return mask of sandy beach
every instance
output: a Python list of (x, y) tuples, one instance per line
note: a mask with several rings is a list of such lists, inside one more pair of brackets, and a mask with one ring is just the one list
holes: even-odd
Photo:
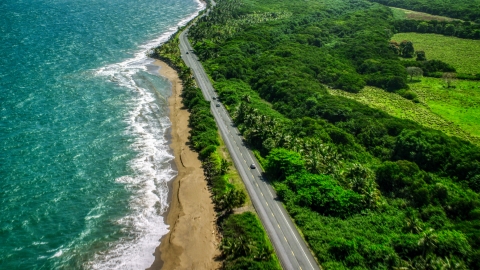
[(155, 261), (149, 269), (153, 270), (162, 269), (217, 269), (221, 264), (214, 259), (220, 254), (218, 247), (218, 240), (216, 231), (214, 206), (211, 199), (197, 153), (192, 151), (188, 145), (189, 128), (188, 124), (189, 112), (183, 108), (181, 95), (182, 85), (177, 72), (162, 61), (158, 61), (154, 63), (160, 67), (160, 75), (167, 78), (172, 84), (172, 95), (169, 99), (170, 118), (172, 123), (171, 132), (171, 147), (174, 153), (176, 166), (178, 170), (178, 175), (173, 181), (171, 193), (172, 195), (166, 222), (170, 227), (170, 232), (161, 239), (161, 245), (155, 249)]

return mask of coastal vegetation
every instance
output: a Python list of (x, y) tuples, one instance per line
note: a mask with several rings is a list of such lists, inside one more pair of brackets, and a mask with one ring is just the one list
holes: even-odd
[[(431, 58), (425, 48), (424, 59), (401, 60), (399, 56), (420, 58), (413, 53), (407, 40), (402, 46), (409, 50), (395, 50), (390, 42), (395, 28), (395, 20), (389, 8), (361, 0), (290, 1), (284, 0), (247, 1), (239, 0), (219, 0), (210, 16), (201, 18), (189, 32), (194, 48), (212, 79), (220, 97), (243, 135), (246, 143), (255, 151), (277, 193), (324, 269), (438, 269), (450, 267), (475, 269), (480, 268), (480, 148), (452, 130), (444, 129), (450, 136), (425, 123), (429, 119), (395, 117), (402, 112), (391, 102), (392, 113), (386, 113), (381, 108), (364, 104), (342, 94), (330, 95), (329, 87), (349, 93), (362, 93), (365, 86), (376, 87), (375, 91), (411, 99), (409, 105), (431, 102), (421, 92), (407, 72), (407, 66), (421, 67), (428, 76), (455, 74), (455, 69), (447, 63)], [(215, 31), (226, 25), (236, 25), (233, 32)], [(244, 22), (252, 14), (264, 18)], [(444, 91), (453, 89), (450, 81)], [(428, 117), (433, 116), (432, 112), (424, 111)]]
[(182, 97), (183, 103), (190, 113), (189, 123), (190, 129), (190, 142), (193, 149), (198, 152), (211, 193), (213, 202), (218, 215), (217, 220), (219, 230), (223, 237), (219, 248), (222, 252), (223, 269), (269, 269), (273, 270), (280, 269), (280, 265), (266, 234), (258, 218), (250, 212), (246, 212), (239, 214), (234, 214), (234, 209), (243, 206), (248, 198), (244, 187), (242, 188), (228, 177), (233, 173), (229, 172), (231, 165), (221, 154), (219, 148), (221, 143), (214, 118), (210, 111), (210, 102), (206, 101), (201, 91), (196, 85), (190, 69), (185, 65), (180, 56), (178, 33), (171, 37), (169, 41), (154, 50), (150, 56), (163, 60), (176, 69), (183, 84)]

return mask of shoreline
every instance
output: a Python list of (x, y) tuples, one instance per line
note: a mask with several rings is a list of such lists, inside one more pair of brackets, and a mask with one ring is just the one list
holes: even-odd
[(216, 229), (216, 212), (204, 177), (204, 173), (197, 153), (190, 149), (188, 137), (190, 128), (188, 127), (189, 113), (183, 106), (181, 95), (182, 84), (176, 71), (161, 60), (155, 60), (154, 65), (159, 66), (159, 75), (166, 78), (172, 83), (172, 95), (168, 98), (169, 108), (169, 117), (172, 124), (170, 128), (170, 146), (175, 157), (172, 165), (176, 167), (178, 174), (169, 184), (169, 207), (164, 215), (166, 223), (170, 226), (169, 232), (160, 239), (161, 243), (155, 250), (155, 261), (148, 269), (152, 270), (163, 269), (218, 269), (221, 263), (214, 259), (221, 254), (218, 249), (219, 242)]

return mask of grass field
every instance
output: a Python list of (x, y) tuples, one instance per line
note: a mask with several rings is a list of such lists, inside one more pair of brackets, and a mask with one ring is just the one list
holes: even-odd
[(223, 140), (220, 133), (219, 134), (220, 142), (219, 151), (219, 156), (227, 160), (230, 164), (228, 172), (226, 176), (229, 180), (231, 184), (232, 184), (239, 190), (243, 190), (247, 196), (246, 201), (243, 207), (240, 207), (242, 211), (237, 211), (238, 209), (235, 210), (238, 212), (236, 213), (241, 213), (245, 209), (251, 210), (256, 214), (248, 192), (240, 176), (233, 163), (233, 161)]
[(422, 78), (421, 82), (410, 84), (411, 90), (415, 92), (418, 96), (420, 101), (428, 106), (432, 112), (441, 116), (441, 117), (458, 125), (465, 131), (472, 135), (476, 136), (480, 138), (480, 82), (476, 81), (457, 80), (453, 84), (456, 88), (446, 89), (444, 80), (435, 78)]
[(408, 40), (412, 42), (416, 51), (424, 50), (428, 60), (440, 60), (450, 64), (456, 68), (457, 72), (471, 74), (476, 74), (480, 73), (480, 40), (475, 40), (463, 39), (435, 34), (407, 33), (394, 34), (392, 40), (399, 42), (403, 40)]
[(455, 19), (447, 17), (434, 15), (426, 13), (409, 10), (400, 8), (393, 7), (389, 7), (392, 9), (395, 19), (401, 19), (418, 20), (431, 21), (429, 20), (446, 21), (451, 21), (455, 20)]
[(334, 95), (342, 96), (356, 100), (371, 107), (379, 109), (393, 116), (414, 121), (426, 127), (440, 130), (449, 135), (458, 137), (480, 146), (480, 82), (460, 81), (455, 81), (456, 88), (447, 90), (442, 79), (430, 78), (422, 78), (420, 82), (410, 84), (411, 90), (417, 94), (421, 103), (415, 103), (396, 94), (386, 92), (380, 89), (372, 87), (366, 87), (360, 92), (356, 94), (350, 93), (340, 90), (330, 89), (329, 92)]

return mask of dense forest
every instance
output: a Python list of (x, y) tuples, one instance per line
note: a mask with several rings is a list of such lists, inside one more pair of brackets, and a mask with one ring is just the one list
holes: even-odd
[[(393, 49), (390, 40), (395, 24), (391, 11), (386, 7), (363, 0), (290, 1), (284, 0), (245, 1), (240, 0), (219, 0), (209, 16), (201, 18), (190, 31), (190, 38), (198, 55), (212, 79), (222, 101), (230, 113), (249, 146), (254, 150), (274, 187), (324, 269), (480, 269), (480, 149), (470, 143), (421, 126), (417, 123), (396, 118), (352, 100), (328, 94), (327, 86), (357, 93), (366, 85), (376, 86), (388, 91), (408, 96), (407, 73), (404, 62), (399, 60), (399, 52)], [(452, 67), (434, 61), (430, 71), (434, 73)]]
[(410, 32), (427, 33), (431, 33), (440, 34), (448, 36), (455, 36), (460, 38), (475, 39), (480, 39), (480, 25), (469, 22), (454, 21), (450, 22), (440, 22), (435, 20), (431, 21), (411, 20), (397, 20), (394, 24), (396, 31), (401, 32)]
[(371, 1), (390, 6), (408, 9), (427, 13), (449, 17), (459, 19), (466, 21), (470, 21), (480, 23), (480, 0), (458, 0), (454, 1), (450, 0), (369, 0)]

